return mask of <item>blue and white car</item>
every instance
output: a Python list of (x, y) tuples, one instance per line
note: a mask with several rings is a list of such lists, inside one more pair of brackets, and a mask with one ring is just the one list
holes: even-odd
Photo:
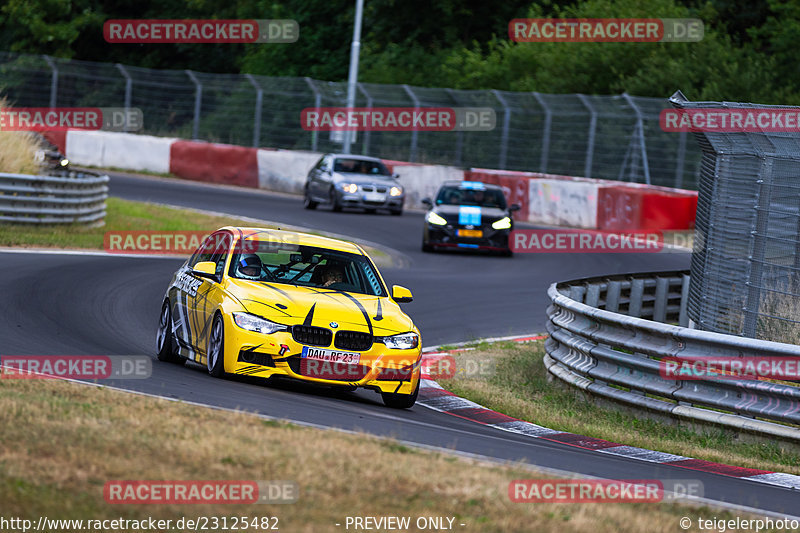
[(439, 190), (434, 201), (427, 197), (421, 201), (429, 208), (425, 216), (422, 250), (428, 252), (441, 248), (482, 250), (499, 253), (511, 257), (510, 234), (513, 229), (512, 213), (520, 209), (519, 205), (515, 204), (508, 206), (501, 186), (472, 181), (450, 181), (444, 183)]

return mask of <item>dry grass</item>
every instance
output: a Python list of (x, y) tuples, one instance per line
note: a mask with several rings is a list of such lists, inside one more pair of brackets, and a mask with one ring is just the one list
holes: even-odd
[(756, 444), (737, 441), (722, 430), (695, 431), (687, 427), (669, 425), (645, 418), (636, 418), (621, 411), (599, 407), (576, 396), (574, 392), (548, 382), (546, 370), (543, 363), (544, 340), (524, 344), (506, 343), (478, 346), (475, 351), (461, 352), (455, 355), (458, 366), (477, 368), (479, 360), (492, 359), (495, 363), (496, 372), (492, 375), (463, 376), (457, 374), (454, 379), (440, 381), (443, 387), (487, 407), (511, 416), (550, 428), (579, 434), (628, 445), (738, 466), (791, 473), (800, 475), (800, 455), (777, 442)]
[[(35, 151), (44, 147), (41, 140), (29, 132), (0, 131), (0, 172), (6, 173), (25, 174), (35, 174), (39, 173), (39, 167), (34, 158)], [(6, 98), (2, 97), (0, 100), (0, 110), (10, 107)]]
[[(396, 442), (362, 435), (350, 435), (266, 421), (247, 414), (235, 414), (58, 381), (40, 380), (1, 380), (0, 387), (0, 495), (3, 516), (35, 519), (42, 515), (52, 518), (114, 518), (141, 519), (149, 516), (176, 519), (182, 516), (278, 516), (281, 532), (342, 532), (346, 516), (449, 516), (466, 525), (464, 531), (496, 532), (527, 531), (561, 533), (565, 531), (608, 532), (674, 532), (681, 516), (730, 517), (728, 512), (668, 504), (523, 504), (510, 502), (506, 492), (510, 480), (535, 477), (525, 468), (493, 465), (410, 448)], [(184, 479), (292, 480), (300, 485), (300, 501), (291, 505), (108, 505), (102, 498), (104, 482), (115, 479), (179, 480)]]

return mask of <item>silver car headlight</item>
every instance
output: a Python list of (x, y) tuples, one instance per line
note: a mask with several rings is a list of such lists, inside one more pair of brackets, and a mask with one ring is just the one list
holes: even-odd
[(394, 197), (399, 196), (403, 194), (403, 190), (401, 187), (397, 186), (393, 186), (390, 190), (390, 196)]
[(412, 349), (419, 346), (419, 335), (412, 332), (384, 337), (382, 339), (386, 347), (392, 349)]
[(358, 185), (353, 183), (343, 183), (339, 185), (343, 191), (349, 193), (356, 193), (358, 190)]
[(492, 228), (496, 230), (509, 229), (511, 226), (511, 221), (510, 217), (505, 217), (492, 223)]
[(236, 325), (243, 329), (264, 334), (271, 334), (279, 331), (288, 330), (287, 326), (270, 321), (249, 313), (243, 313), (233, 313), (233, 318)]

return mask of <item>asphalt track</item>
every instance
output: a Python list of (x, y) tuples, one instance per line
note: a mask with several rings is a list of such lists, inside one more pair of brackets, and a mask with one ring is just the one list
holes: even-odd
[[(689, 254), (518, 254), (512, 259), (461, 254), (423, 254), (420, 250), (422, 214), (407, 212), (402, 217), (304, 210), (298, 198), (243, 189), (210, 186), (173, 180), (144, 179), (112, 174), (111, 191), (113, 196), (231, 213), (348, 235), (389, 246), (408, 257), (407, 268), (382, 268), (386, 281), (410, 287), (416, 299), (404, 307), (420, 327), (425, 346), (478, 338), (544, 331), (547, 286), (554, 281), (597, 275), (688, 268)], [(707, 498), (777, 513), (797, 514), (798, 493), (788, 489), (720, 475), (612, 456), (598, 460), (598, 452), (508, 433), (419, 406), (406, 410), (387, 409), (374, 392), (336, 393), (299, 384), (265, 384), (245, 378), (213, 379), (200, 366), (179, 367), (154, 360), (152, 378), (111, 383), (122, 388), (228, 408), (237, 408), (300, 422), (359, 431), (505, 460), (522, 460), (528, 463), (593, 476), (623, 479), (695, 479), (703, 482)], [(168, 258), (0, 252), (4, 275), (0, 279), (1, 353), (24, 355), (108, 355), (153, 354), (158, 313), (169, 276), (182, 261)]]

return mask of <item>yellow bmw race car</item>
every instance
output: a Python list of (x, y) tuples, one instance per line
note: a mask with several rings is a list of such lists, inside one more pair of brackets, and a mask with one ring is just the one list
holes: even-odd
[(352, 243), (302, 233), (254, 228), (225, 227), (211, 234), (175, 274), (163, 300), (157, 336), (158, 359), (182, 364), (188, 359), (207, 366), (210, 374), (217, 377), (230, 374), (264, 377), (281, 376), (328, 385), (370, 389), (380, 392), (386, 406), (407, 409), (415, 403), (419, 388), (421, 343), (420, 332), (397, 303), (412, 301), (411, 291), (395, 284), (390, 294), (378, 270), (361, 247)]

